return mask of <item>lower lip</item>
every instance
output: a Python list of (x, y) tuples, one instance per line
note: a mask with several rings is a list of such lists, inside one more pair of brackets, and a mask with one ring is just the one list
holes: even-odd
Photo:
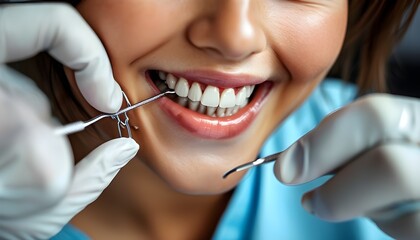
[[(178, 104), (166, 97), (158, 100), (159, 105), (166, 114), (177, 123), (189, 132), (201, 138), (210, 139), (225, 139), (234, 137), (245, 131), (251, 124), (261, 109), (265, 99), (271, 89), (272, 83), (266, 82), (259, 85), (251, 102), (241, 109), (235, 114), (231, 116), (218, 118), (216, 117), (212, 117), (193, 111)], [(150, 79), (148, 79), (155, 91), (158, 91), (156, 87)]]

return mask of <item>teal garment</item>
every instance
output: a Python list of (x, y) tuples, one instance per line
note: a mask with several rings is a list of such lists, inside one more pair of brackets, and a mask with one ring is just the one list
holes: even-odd
[(89, 237), (88, 237), (83, 233), (74, 227), (69, 224), (68, 224), (64, 226), (64, 227), (59, 233), (50, 239), (51, 240), (89, 240)]
[[(337, 239), (378, 240), (392, 239), (383, 233), (371, 221), (362, 218), (346, 222), (334, 223), (323, 221), (305, 212), (300, 203), (302, 195), (306, 192), (323, 183), (326, 179), (319, 179), (310, 183), (298, 186), (285, 186), (276, 179), (273, 173), (273, 164), (267, 164), (250, 170), (235, 190), (228, 206), (222, 217), (213, 237), (213, 240), (240, 240), (244, 239), (261, 240), (281, 239), (294, 240), (333, 240)], [(261, 150), (260, 155), (265, 156), (285, 149), (296, 140), (315, 127), (325, 116), (354, 99), (356, 89), (351, 85), (345, 85), (341, 81), (329, 79), (323, 82), (311, 95), (305, 103), (281, 124), (281, 125), (268, 139)], [(75, 240), (90, 239), (72, 227), (68, 225), (57, 235), (52, 240), (65, 240), (74, 235)]]
[[(295, 186), (285, 186), (276, 179), (273, 173), (273, 163), (256, 167), (249, 172), (238, 186), (220, 223), (212, 240), (240, 239), (265, 240), (277, 239), (298, 240), (346, 240), (385, 240), (392, 239), (377, 228), (370, 220), (362, 218), (346, 222), (334, 223), (323, 221), (307, 213), (301, 206), (301, 198), (303, 194), (326, 181), (326, 177), (303, 185)], [(283, 150), (316, 126), (324, 117), (354, 99), (357, 90), (351, 85), (345, 85), (340, 81), (328, 80), (315, 90), (308, 100), (288, 118), (279, 127), (266, 142), (260, 152), (261, 156), (269, 155)]]

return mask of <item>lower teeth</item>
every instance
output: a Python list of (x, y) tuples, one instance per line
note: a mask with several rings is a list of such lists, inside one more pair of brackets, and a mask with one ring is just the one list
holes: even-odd
[(162, 92), (169, 89), (167, 85), (164, 83), (163, 82), (159, 83), (158, 85), (156, 85), (160, 92)]
[(208, 107), (204, 105), (203, 105), (199, 102), (192, 101), (189, 99), (185, 97), (178, 97), (178, 96), (173, 99), (172, 100), (182, 106), (188, 108), (193, 111), (213, 117), (222, 117), (231, 116), (238, 112), (239, 110), (240, 109), (247, 105), (242, 106), (237, 106), (229, 108), (213, 107)]

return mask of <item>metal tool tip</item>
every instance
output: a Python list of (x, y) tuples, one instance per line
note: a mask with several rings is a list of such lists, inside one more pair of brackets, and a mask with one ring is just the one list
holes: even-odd
[(174, 94), (175, 92), (175, 90), (174, 89), (170, 89), (169, 87), (165, 85), (164, 87), (159, 89), (161, 93), (166, 94)]
[(223, 179), (225, 179), (231, 174), (237, 171), (237, 168), (233, 168), (235, 169), (232, 169), (228, 171), (225, 173), (224, 172)]

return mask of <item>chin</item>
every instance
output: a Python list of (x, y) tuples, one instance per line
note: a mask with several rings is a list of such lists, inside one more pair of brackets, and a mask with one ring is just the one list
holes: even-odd
[(257, 146), (247, 152), (245, 157), (243, 152), (242, 141), (228, 146), (210, 149), (205, 147), (191, 149), (167, 148), (166, 153), (160, 153), (144, 151), (141, 159), (155, 174), (159, 178), (172, 189), (178, 192), (191, 195), (208, 195), (221, 194), (231, 190), (235, 187), (242, 178), (245, 172), (236, 173), (225, 179), (223, 177), (224, 173), (241, 162), (254, 160), (258, 150)]
[(184, 194), (193, 195), (215, 195), (224, 193), (229, 191), (233, 189), (238, 184), (242, 177), (243, 177), (244, 173), (239, 173), (226, 179), (222, 178), (223, 174), (220, 174), (220, 170), (203, 169), (199, 169), (191, 171), (187, 171), (186, 172), (184, 168), (183, 171), (166, 173), (159, 174), (162, 178), (170, 187), (176, 191)]

